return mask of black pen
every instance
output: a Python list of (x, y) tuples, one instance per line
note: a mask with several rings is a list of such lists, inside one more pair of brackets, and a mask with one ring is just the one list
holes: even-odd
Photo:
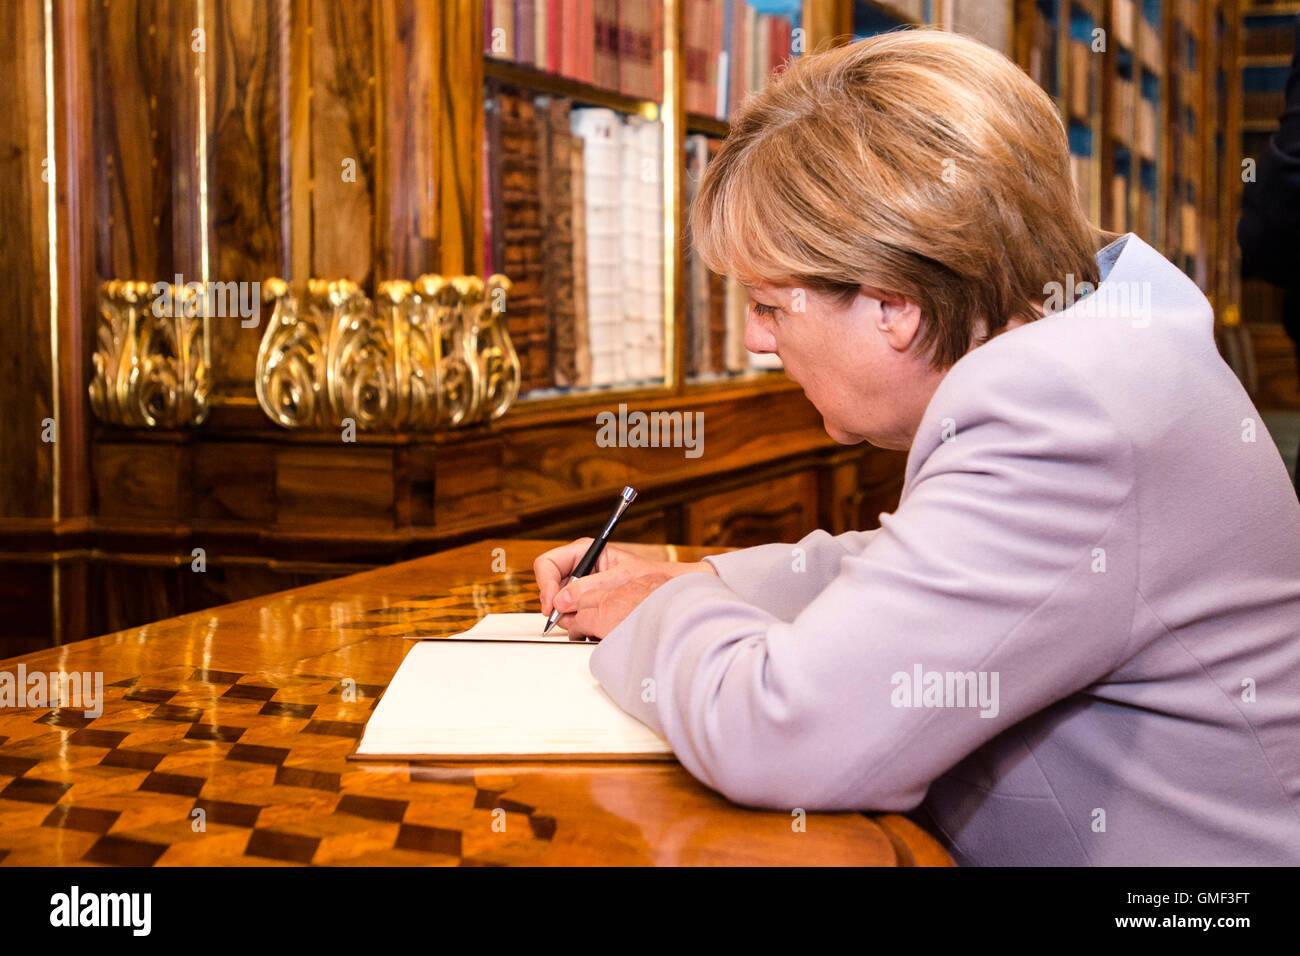
[[(617, 504), (601, 532), (595, 539), (569, 578), (562, 584), (561, 589), (569, 583), (588, 574), (595, 565), (616, 524), (638, 493), (632, 487), (628, 486), (623, 489)], [(554, 608), (543, 631), (544, 636), (555, 624), (561, 615), (559, 608)]]

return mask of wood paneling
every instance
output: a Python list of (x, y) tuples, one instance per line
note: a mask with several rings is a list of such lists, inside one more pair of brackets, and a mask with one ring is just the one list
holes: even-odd
[(100, 441), (95, 447), (94, 458), (97, 514), (104, 517), (144, 521), (184, 522), (192, 513), (193, 492), (192, 475), (192, 441), (182, 432), (171, 441), (133, 442)]
[[(579, 411), (532, 420), (521, 417), (506, 425), (509, 435), (505, 460), (507, 507), (518, 510), (544, 503), (555, 505), (588, 495), (592, 489), (617, 485), (698, 479), (706, 475), (764, 463), (830, 446), (817, 412), (794, 386), (787, 383), (767, 390), (737, 390), (692, 398), (673, 397), (643, 401), (616, 400)], [(596, 415), (607, 412), (619, 417), (619, 404), (627, 405), (626, 412), (668, 412), (703, 416), (699, 457), (687, 457), (685, 447), (603, 447), (597, 442), (600, 429)]]
[[(81, 637), (432, 552), (491, 535), (588, 536), (622, 485), (634, 484), (643, 494), (618, 534), (623, 542), (754, 542), (799, 536), (822, 521), (842, 531), (889, 496), (889, 483), (870, 449), (835, 446), (798, 388), (775, 377), (664, 394), (592, 397), (583, 405), (519, 407), (493, 425), (434, 435), (359, 436), (285, 431), (269, 424), (255, 405), (252, 379), (267, 312), (253, 328), (230, 316), (208, 319), (212, 415), (202, 427), (175, 431), (132, 430), (91, 423), (86, 398), (102, 280), (201, 281), (256, 283), (269, 277), (351, 279), (370, 297), (384, 279), (481, 272), (482, 7), (453, 0), (164, 0), (51, 0), (55, 98), (47, 115), (43, 0), (16, 0), (0, 10), (12, 41), (0, 56), (4, 231), (0, 259), (13, 287), (0, 323), (0, 389), (7, 406), (0, 423), (0, 598), (23, 603), (0, 630), (0, 651)], [(630, 411), (703, 416), (702, 450), (598, 445), (597, 412), (617, 413), (620, 402)], [(41, 177), (49, 115), (58, 159), (56, 284), (50, 282), (49, 199)], [(40, 441), (40, 419), (54, 415), (60, 400), (58, 462), (66, 477), (56, 495), (54, 449)], [(57, 285), (57, 334), (51, 346), (51, 292)], [(194, 548), (204, 549), (205, 571), (190, 567)]]
[(440, 54), (436, 59), (439, 130), (438, 166), (440, 217), (440, 271), (445, 274), (481, 274), (483, 266), (483, 236), (479, 197), (481, 190), (481, 146), (483, 134), (483, 72), (482, 3), (467, 3), (456, 0), (438, 0)]
[(220, 443), (203, 443), (196, 448), (193, 481), (196, 519), (202, 520), (244, 523), (266, 526), (274, 520), (276, 500), (273, 490), (275, 486), (275, 446), (268, 442), (233, 441)]
[(795, 541), (817, 528), (817, 499), (816, 476), (807, 470), (762, 482), (749, 484), (692, 501), (685, 508), (687, 540), (709, 547), (749, 547), (766, 543)]
[[(287, 0), (242, 0), (238, 3), (209, 3), (209, 52), (207, 57), (208, 177), (208, 235), (211, 276), (216, 282), (260, 283), (269, 277), (290, 275), (288, 219), (290, 215), (289, 132), (289, 8)], [(258, 347), (269, 313), (255, 326), (245, 326), (238, 316), (215, 317), (209, 323), (213, 401), (247, 398), (247, 387), (253, 378)]]
[[(644, 510), (620, 520), (615, 537), (619, 544), (633, 543), (668, 544), (682, 541), (680, 508)], [(568, 540), (594, 536), (603, 517), (587, 514), (580, 517), (575, 517), (529, 529), (529, 534), (534, 536)], [(610, 502), (614, 501), (616, 496), (610, 495)]]
[(377, 86), (378, 143), (377, 218), (375, 261), (376, 279), (413, 279), (425, 273), (438, 271), (438, 228), (439, 98), (434, 79), (442, 44), (443, 24), (434, 4), (421, 0), (381, 0), (377, 4), (378, 81)]
[(312, 166), (311, 275), (333, 279), (348, 278), (367, 289), (373, 289), (376, 217), (375, 66), (375, 11), (372, 3), (342, 3), (335, 0), (312, 0), (310, 7), (311, 104), (310, 133)]
[(0, 231), (0, 265), (8, 287), (0, 312), (0, 388), (4, 396), (4, 412), (0, 418), (0, 517), (50, 517), (53, 511), (54, 447), (42, 440), (43, 421), (54, 416), (50, 320), (50, 256), (47, 183), (43, 179), (47, 151), (43, 13), (41, 0), (14, 0), (0, 5), (0, 26), (6, 39), (0, 54), (0, 208), (4, 224)]
[(504, 448), (499, 437), (490, 436), (483, 439), (451, 440), (435, 445), (418, 445), (410, 447), (404, 454), (409, 500), (409, 523), (417, 525), (443, 525), (500, 513), (503, 504), (502, 477)]
[[(91, 358), (95, 345), (96, 274), (95, 251), (96, 175), (94, 103), (83, 91), (84, 80), (90, 73), (92, 39), (90, 6), (73, 0), (52, 3), (53, 134), (57, 163), (56, 218), (57, 254), (52, 264), (58, 299), (56, 380), (59, 418), (57, 511), (59, 522), (74, 521), (90, 513), (91, 484), (89, 462), (91, 415), (86, 399), (86, 388), (91, 376)], [(60, 576), (60, 589), (75, 585), (82, 579), (75, 573)], [(77, 612), (65, 599), (63, 609), (76, 618)]]
[(897, 509), (903, 486), (907, 452), (872, 449), (858, 459), (857, 485), (859, 490), (856, 499), (858, 507), (856, 514), (850, 513), (850, 524), (842, 530), (867, 530), (879, 527), (879, 514), (892, 512)]
[(41, 649), (49, 644), (46, 633), (52, 600), (52, 566), (0, 560), (0, 605), (6, 609), (0, 617), (0, 657)]
[(276, 527), (344, 532), (391, 529), (395, 523), (393, 451), (388, 448), (350, 447), (344, 445), (338, 448), (283, 448), (276, 451)]
[(200, 278), (200, 238), (197, 226), (197, 151), (198, 53), (192, 49), (192, 32), (200, 26), (195, 0), (111, 0), (91, 5), (92, 69), (95, 111), (97, 166), (97, 260), (100, 279), (172, 280), (177, 272), (189, 281)]

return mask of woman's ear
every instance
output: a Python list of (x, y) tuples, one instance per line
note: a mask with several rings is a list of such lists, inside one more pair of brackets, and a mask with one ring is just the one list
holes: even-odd
[(921, 313), (919, 305), (902, 295), (871, 286), (861, 286), (861, 294), (878, 302), (876, 327), (891, 348), (899, 352), (905, 352), (910, 348), (920, 333)]

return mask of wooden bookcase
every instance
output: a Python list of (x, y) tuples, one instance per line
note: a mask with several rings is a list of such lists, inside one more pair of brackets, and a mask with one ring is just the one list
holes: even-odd
[(1240, 16), (1237, 0), (1016, 0), (1015, 57), (1056, 98), (1071, 137), (1080, 193), (1095, 222), (1110, 231), (1136, 233), (1185, 271), (1206, 292), (1221, 324), (1235, 325), (1240, 311), (1239, 269), (1233, 268), (1240, 187), (1238, 146), (1241, 103), (1236, 71)]
[[(5, 196), (21, 206), (4, 266), (21, 283), (12, 322), (0, 325), (0, 345), (32, 366), (1, 385), (25, 424), (60, 409), (57, 447), (13, 433), (14, 467), (0, 499), (0, 599), (24, 610), (0, 623), (0, 656), (101, 633), (496, 536), (584, 536), (624, 483), (642, 490), (634, 513), (619, 528), (623, 540), (740, 546), (795, 538), (812, 529), (870, 529), (898, 500), (905, 454), (831, 442), (814, 407), (779, 371), (753, 371), (697, 382), (686, 368), (685, 140), (689, 135), (725, 136), (726, 122), (684, 109), (685, 0), (662, 0), (664, 96), (652, 102), (485, 57), (483, 0), (253, 0), (240, 6), (180, 0), (161, 9), (145, 0), (54, 7), (48, 30), (40, 0), (14, 0), (29, 42), (4, 75), (16, 101), (8, 122), (43, 116), (55, 140), (56, 201), (12, 176)], [(656, 384), (526, 397), (493, 423), (446, 430), (361, 432), (352, 443), (325, 428), (281, 429), (261, 411), (253, 389), (261, 333), (227, 321), (203, 328), (211, 378), (210, 415), (200, 423), (146, 429), (94, 421), (86, 404), (105, 282), (171, 280), (174, 274), (240, 281), (349, 282), (374, 299), (385, 282), (482, 273), (484, 99), (487, 80), (659, 119), (663, 125), (664, 379)], [(1219, 188), (1237, 160), (1186, 168), (1169, 160), (1219, 130), (1231, 155), (1241, 114), (1235, 62), (1236, 3), (1165, 3), (1154, 31), (1138, 30), (1139, 7), (1098, 0), (1054, 8), (1045, 0), (804, 0), (798, 12), (805, 50), (902, 23), (966, 30), (1055, 78), (1055, 94), (1092, 166), (1089, 200), (1104, 226), (1151, 208), (1150, 238), (1189, 266), (1212, 295), (1233, 301), (1233, 269), (1222, 265), (1230, 240), (1235, 189)], [(1070, 51), (1090, 19), (1114, 37), (1116, 10), (1134, 29), (1132, 70), (1147, 59), (1160, 88), (1154, 187), (1143, 200), (1130, 120), (1115, 109), (1120, 72), (1114, 51), (1087, 59), (1087, 96), (1070, 98)], [(680, 449), (598, 448), (594, 415), (622, 404), (642, 411), (705, 415), (705, 455), (686, 459)], [(1195, 79), (1172, 90), (1176, 38), (1197, 36), (1196, 68), (1207, 76), (1211, 60), (1228, 75), (1226, 96)], [(39, 177), (46, 134), (28, 122), (12, 136), (23, 170)], [(1116, 193), (1112, 171), (1122, 147), (1130, 152), (1130, 177)], [(1179, 126), (1183, 103), (1197, 111), (1195, 132)], [(196, 24), (207, 30), (203, 57), (192, 48)], [(1213, 47), (1219, 15), (1230, 41)], [(193, 571), (195, 548), (205, 552), (206, 571)], [(358, 176), (340, 179), (340, 161), (353, 163)]]

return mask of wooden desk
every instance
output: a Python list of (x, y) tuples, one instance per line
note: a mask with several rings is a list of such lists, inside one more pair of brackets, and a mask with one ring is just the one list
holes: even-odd
[[(490, 611), (539, 610), (531, 561), (557, 542), (490, 540), (412, 561), (3, 661), (0, 671), (103, 671), (105, 703), (98, 719), (68, 709), (0, 708), (0, 865), (393, 864), (737, 864), (951, 865), (939, 844), (906, 817), (811, 813), (797, 833), (790, 813), (741, 809), (700, 784), (676, 763), (446, 766), (347, 762), (369, 713), (410, 645), (401, 635), (460, 631)], [(696, 561), (710, 550), (640, 546), (648, 554)], [(493, 571), (494, 555), (507, 570)]]

